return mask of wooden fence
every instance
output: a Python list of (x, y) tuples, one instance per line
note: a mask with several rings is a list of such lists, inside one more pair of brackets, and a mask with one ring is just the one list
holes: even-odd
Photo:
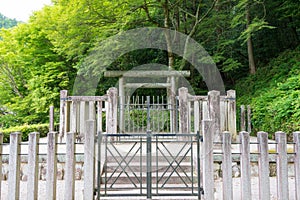
[[(89, 119), (96, 120), (96, 130), (101, 132), (105, 131), (109, 133), (117, 133), (117, 122), (118, 98), (117, 94), (118, 92), (116, 88), (110, 88), (107, 92), (107, 94), (102, 96), (69, 96), (67, 90), (62, 90), (60, 93), (60, 124), (59, 131), (60, 143), (67, 132), (72, 132), (77, 133), (77, 136), (79, 139), (84, 137), (87, 129), (85, 122)], [(104, 120), (103, 113), (105, 113), (105, 124), (103, 124)]]
[(188, 89), (183, 87), (184, 88), (179, 88), (178, 96), (179, 100), (179, 133), (188, 133), (193, 132), (202, 131), (202, 125), (201, 120), (207, 120), (212, 119), (214, 127), (214, 141), (221, 141), (221, 133), (224, 131), (229, 131), (232, 135), (233, 139), (235, 140), (237, 135), (236, 124), (236, 95), (234, 90), (229, 90), (226, 95), (220, 95), (220, 91), (210, 91), (207, 96), (196, 96), (188, 94)]
[[(34, 200), (38, 199), (38, 185), (40, 171), (39, 164), (41, 155), (39, 148), (44, 143), (40, 143), (40, 134), (36, 132), (30, 133), (28, 144), (20, 143), (22, 135), (20, 132), (15, 132), (10, 134), (9, 165), (7, 197), (11, 200), (16, 200), (23, 199)], [(57, 198), (57, 192), (61, 193), (63, 189), (57, 190), (57, 165), (58, 155), (62, 153), (58, 153), (58, 145), (65, 144), (65, 154), (64, 152), (65, 159), (64, 182), (64, 199), (68, 200), (68, 199), (72, 200), (75, 196), (75, 164), (76, 153), (75, 149), (76, 143), (75, 138), (77, 133), (69, 132), (66, 135), (66, 143), (58, 143), (58, 132), (49, 132), (47, 138), (47, 144), (46, 160), (47, 164), (46, 171), (46, 198), (49, 200), (53, 200)], [(84, 199), (89, 200), (94, 199), (94, 194), (95, 182), (97, 174), (95, 173), (96, 167), (95, 163), (96, 159), (95, 149), (96, 149), (95, 143), (96, 131), (96, 120), (87, 120), (86, 122), (87, 132), (84, 144), (84, 182), (83, 195)], [(28, 156), (27, 181), (27, 197), (21, 197), (20, 192), (21, 164), (20, 166), (21, 156)], [(3, 146), (3, 134), (0, 134), (0, 172), (2, 172), (2, 160), (4, 155), (2, 154)], [(28, 151), (29, 152), (21, 152), (21, 146), (28, 145)], [(0, 176), (0, 200), (1, 198), (1, 182), (2, 176)]]
[[(228, 132), (223, 132), (222, 137), (222, 165), (223, 195), (222, 199), (227, 200), (233, 199), (232, 156), (232, 145), (239, 145), (240, 153), (240, 157), (239, 161), (241, 165), (240, 191), (241, 191), (240, 197), (243, 199), (252, 199), (251, 185), (250, 153), (250, 144), (257, 144), (258, 148), (258, 153), (257, 151), (259, 169), (258, 173), (259, 185), (259, 199), (262, 200), (271, 199), (270, 190), (270, 173), (269, 168), (270, 156), (268, 140), (268, 133), (264, 132), (257, 132), (257, 143), (250, 143), (250, 137), (248, 132), (243, 131), (239, 133), (240, 143), (232, 143), (232, 134)], [(295, 199), (300, 200), (300, 132), (294, 132), (293, 135), (294, 140), (292, 144), (294, 145), (292, 153), (287, 151), (287, 137), (285, 132), (276, 132), (275, 135), (276, 141), (271, 145), (276, 145), (276, 152), (271, 154), (276, 155), (277, 200), (285, 200), (289, 199), (289, 192), (295, 192)], [(214, 176), (213, 171), (214, 167), (213, 158), (214, 153), (213, 130), (213, 121), (209, 120), (204, 120), (202, 126), (204, 135), (203, 136), (203, 159), (202, 157), (203, 165), (203, 186), (205, 199), (214, 199)], [(294, 164), (295, 184), (295, 191), (289, 191), (288, 174), (288, 155), (292, 155)]]
[[(293, 132), (294, 141), (288, 144), (285, 132), (276, 132), (275, 135), (276, 140), (271, 144), (276, 146), (276, 152), (270, 153), (268, 138), (268, 133), (260, 131), (257, 135), (257, 142), (250, 142), (250, 137), (248, 132), (243, 131), (239, 133), (240, 143), (232, 143), (232, 134), (223, 131), (221, 144), (222, 164), (223, 195), (222, 200), (233, 199), (233, 187), (232, 164), (233, 160), (232, 145), (239, 145), (239, 161), (241, 165), (240, 190), (242, 199), (253, 199), (251, 191), (251, 172), (250, 166), (252, 152), (250, 150), (250, 145), (257, 145), (258, 151), (254, 153), (258, 158), (259, 199), (263, 200), (271, 198), (270, 191), (269, 164), (271, 160), (271, 155), (276, 157), (277, 178), (277, 199), (282, 200), (289, 199), (289, 193), (294, 192), (295, 199), (300, 200), (300, 132)], [(214, 156), (213, 125), (212, 120), (202, 120), (202, 127), (204, 135), (201, 161), (203, 165), (202, 179), (205, 199), (213, 199), (214, 195)], [(86, 124), (87, 130), (84, 146), (84, 174), (83, 195), (84, 199), (94, 199), (95, 178), (97, 178), (95, 159), (95, 152), (96, 146), (95, 144), (96, 134), (95, 130), (96, 120), (87, 120)], [(20, 165), (21, 155), (24, 156), (21, 152), (22, 143), (21, 142), (21, 133), (15, 132), (10, 135), (8, 189), (9, 199), (14, 200), (21, 199), (20, 195)], [(39, 148), (41, 144), (40, 142), (39, 133), (31, 133), (29, 136), (28, 151), (28, 164), (27, 195), (26, 199), (38, 199), (39, 163), (39, 157), (41, 156)], [(58, 135), (57, 131), (48, 133), (47, 152), (47, 164), (46, 187), (47, 199), (56, 199), (58, 190), (56, 192), (57, 184), (57, 157)], [(64, 180), (64, 187), (59, 190), (60, 194), (63, 190), (65, 194), (64, 199), (74, 199), (75, 191), (75, 133), (68, 132), (66, 135), (65, 154), (66, 158)], [(294, 170), (295, 190), (289, 192), (288, 171), (288, 163), (292, 161), (294, 164)], [(293, 145), (293, 152), (287, 152), (287, 145)], [(2, 152), (2, 144), (3, 135), (0, 133), (0, 152)], [(3, 158), (2, 153), (0, 155), (0, 163)], [(1, 184), (0, 186), (0, 195), (1, 193)], [(2, 167), (0, 164), (0, 172)]]

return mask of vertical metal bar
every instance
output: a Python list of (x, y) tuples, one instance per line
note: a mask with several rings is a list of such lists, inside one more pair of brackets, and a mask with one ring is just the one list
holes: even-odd
[(200, 118), (199, 105), (199, 101), (194, 101), (194, 133), (196, 134), (200, 129), (199, 125), (200, 125), (199, 121), (200, 122), (199, 118), (200, 120), (199, 116)]
[(166, 113), (167, 119), (166, 132), (172, 132), (173, 134), (174, 130), (174, 106), (175, 108), (174, 103), (174, 93), (171, 98), (172, 98), (171, 101), (171, 105), (169, 104), (167, 104)]
[(192, 124), (191, 112), (192, 110), (191, 103), (192, 102), (188, 101), (188, 132), (186, 133), (191, 133), (191, 122)]
[(150, 122), (150, 96), (147, 96), (147, 199), (151, 199), (152, 197), (152, 168), (151, 164), (152, 159), (151, 156), (152, 152), (151, 147), (151, 139)]
[(139, 117), (139, 113), (141, 112), (142, 114), (143, 110), (142, 112), (142, 107), (140, 103), (140, 99), (138, 95), (137, 98), (137, 112), (138, 110), (137, 121), (136, 132), (138, 133), (140, 131), (140, 127), (144, 126), (143, 125), (142, 117)]
[(143, 157), (141, 156), (143, 156), (142, 151), (142, 136), (140, 136), (140, 192), (141, 196), (143, 191), (142, 189), (144, 189), (142, 187), (142, 181), (143, 183), (142, 179), (143, 167), (143, 162), (142, 161)]
[(149, 132), (151, 127), (151, 123), (150, 125), (151, 122), (150, 113), (150, 96), (147, 96), (147, 132)]
[[(134, 109), (137, 110), (136, 102), (135, 97), (134, 95), (133, 97), (133, 101)], [(135, 132), (135, 126), (134, 117), (132, 121), (133, 125), (132, 128), (132, 132)]]
[(151, 163), (152, 165), (151, 160), (152, 160), (151, 153), (152, 153), (151, 146), (151, 132), (149, 131), (147, 131), (147, 199), (151, 199), (152, 197), (152, 168)]
[[(142, 112), (143, 115), (142, 120), (144, 119), (144, 109), (143, 109), (145, 101), (144, 100), (144, 96), (142, 96), (142, 103), (141, 101), (143, 111)], [(142, 130), (142, 132), (145, 132), (145, 128), (143, 123)]]
[(163, 130), (164, 123), (166, 120), (165, 119), (164, 112), (165, 110), (164, 105), (165, 101), (163, 96), (162, 98), (161, 105), (162, 107), (161, 112), (160, 112), (162, 116), (161, 119), (162, 117), (161, 126), (160, 128), (159, 126), (159, 130)]
[(178, 106), (179, 108), (177, 97), (176, 100), (176, 104), (175, 102), (176, 107), (175, 105), (176, 109), (175, 107), (176, 111), (175, 116), (176, 117), (175, 124), (176, 124), (175, 127), (175, 133), (178, 133), (178, 128), (179, 130), (178, 123)]
[(128, 129), (127, 129), (129, 133), (131, 130), (131, 126), (130, 111), (131, 104), (130, 99), (131, 99), (130, 96), (127, 96), (127, 100), (128, 98), (127, 103), (127, 119)]
[(125, 98), (124, 83), (124, 79), (125, 78), (121, 77), (119, 79), (119, 101), (120, 99), (119, 108), (119, 121), (120, 133), (124, 133), (124, 116)]
[(158, 137), (156, 134), (156, 150), (155, 148), (156, 152), (156, 169), (155, 167), (156, 173), (156, 194), (158, 194), (158, 184), (159, 182), (158, 179), (159, 181), (158, 176), (158, 170), (159, 172), (158, 168), (159, 170), (158, 161)]
[[(108, 148), (107, 144), (109, 139), (107, 137), (109, 136), (105, 136), (104, 143), (105, 141), (105, 159), (106, 161), (108, 160), (107, 155)], [(107, 170), (105, 170), (105, 181), (104, 179), (105, 187), (105, 192), (104, 192), (106, 196), (107, 194)], [(107, 169), (107, 162), (106, 162), (105, 166)]]
[(196, 135), (197, 141), (197, 172), (198, 188), (198, 199), (201, 199), (201, 175), (200, 177), (201, 173), (200, 158), (200, 133), (201, 132), (197, 131), (197, 137)]
[[(160, 121), (161, 120), (158, 116), (158, 114), (160, 109), (159, 105), (160, 107), (159, 102), (159, 98), (158, 96), (154, 97), (153, 95), (153, 102), (157, 102), (155, 104), (154, 110), (155, 108), (155, 110), (152, 114), (152, 118), (157, 120), (152, 120), (152, 133), (154, 132), (158, 132), (158, 129)], [(156, 97), (156, 101), (155, 100)]]
[[(97, 133), (97, 155), (98, 153), (97, 158), (97, 200), (100, 200), (100, 196), (101, 180), (101, 146), (102, 138), (102, 134), (99, 130)], [(99, 116), (99, 113), (98, 114)]]
[(190, 147), (191, 149), (191, 170), (192, 184), (191, 182), (192, 186), (192, 194), (194, 194), (194, 166), (193, 151), (193, 136), (189, 136), (191, 145)]

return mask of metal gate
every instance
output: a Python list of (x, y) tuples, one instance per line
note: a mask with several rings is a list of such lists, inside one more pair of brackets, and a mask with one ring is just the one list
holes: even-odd
[(187, 134), (157, 133), (150, 131), (151, 125), (151, 104), (148, 96), (146, 107), (143, 108), (146, 112), (146, 132), (127, 134), (112, 134), (108, 133), (104, 134), (98, 133), (98, 177), (97, 192), (98, 200), (101, 197), (124, 196), (144, 196), (148, 199), (157, 196), (193, 196), (199, 199), (201, 198), (200, 173), (200, 137), (199, 132), (196, 134), (185, 133)]
[[(175, 99), (172, 101), (168, 98), (163, 96), (129, 96), (127, 97), (118, 97), (120, 98), (119, 111), (119, 124), (120, 133), (145, 133), (147, 130), (147, 128), (154, 133), (171, 133), (169, 132), (178, 133), (178, 103)], [(150, 120), (147, 117), (148, 112)], [(175, 102), (173, 104), (169, 102)]]
[[(158, 134), (147, 132), (147, 134), (100, 134), (102, 148), (103, 152), (98, 153), (99, 156), (104, 156), (104, 158), (98, 157), (98, 162), (104, 161), (104, 168), (101, 177), (101, 183), (98, 184), (98, 197), (127, 196), (144, 196), (150, 199), (154, 196), (196, 196), (199, 200), (201, 195), (200, 178), (200, 138), (199, 134), (171, 134), (172, 138), (169, 138), (170, 134)], [(121, 139), (126, 137), (126, 141)], [(97, 166), (102, 166), (99, 162)]]

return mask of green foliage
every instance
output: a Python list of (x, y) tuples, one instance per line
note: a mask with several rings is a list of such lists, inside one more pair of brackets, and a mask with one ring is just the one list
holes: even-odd
[(253, 110), (252, 113), (252, 121), (255, 131), (265, 131), (272, 134), (277, 131), (284, 131), (288, 133), (299, 130), (300, 128), (300, 71), (300, 46), (296, 50), (292, 51), (290, 50), (283, 53), (277, 58), (272, 60), (267, 66), (258, 70), (256, 75), (250, 76), (237, 83), (238, 105), (246, 104), (250, 104)]
[[(167, 131), (169, 130), (170, 120), (170, 112), (166, 110), (150, 110), (150, 126), (153, 132), (154, 131)], [(133, 109), (135, 110), (130, 110), (130, 112), (125, 112), (126, 118), (130, 119), (130, 122), (126, 125), (131, 126), (135, 126), (130, 128), (137, 128), (146, 130), (147, 128), (147, 110), (143, 110)]]
[(245, 44), (249, 38), (255, 33), (260, 30), (265, 29), (263, 28), (274, 29), (275, 27), (268, 25), (268, 24), (265, 20), (261, 19), (259, 19), (256, 17), (255, 17), (250, 25), (247, 27), (245, 31), (243, 31), (239, 38), (240, 39), (242, 39)]
[(1, 28), (5, 28), (5, 29), (13, 27), (17, 25), (18, 23), (19, 22), (15, 19), (11, 19), (6, 17), (0, 13), (0, 30)]
[(131, 110), (129, 114), (130, 118), (133, 122), (133, 125), (140, 128), (140, 127), (144, 127), (144, 129), (147, 125), (147, 110)]
[(28, 141), (28, 135), (33, 132), (38, 132), (40, 133), (40, 137), (45, 137), (49, 131), (49, 124), (36, 124), (34, 125), (27, 125), (11, 127), (7, 129), (0, 130), (0, 132), (4, 134), (3, 141), (4, 143), (8, 143), (9, 141), (10, 133), (15, 132), (21, 132), (22, 134), (22, 141)]
[(57, 110), (59, 106), (59, 93), (61, 89), (69, 88), (70, 78), (74, 76), (75, 72), (68, 64), (63, 57), (60, 56), (53, 51), (53, 46), (42, 29), (41, 25), (33, 24), (20, 24), (13, 29), (3, 30), (0, 34), (1, 39), (0, 44), (0, 66), (1, 70), (0, 75), (0, 108), (6, 111), (0, 115), (0, 120), (2, 127), (6, 127), (23, 124), (45, 123), (48, 119), (48, 112), (49, 106), (54, 104)]
[[(252, 36), (255, 56), (257, 65), (263, 66), (280, 53), (287, 49), (292, 49), (298, 46), (300, 41), (298, 1), (293, 0), (265, 1), (242, 0), (238, 1), (195, 1), (173, 0), (159, 1), (137, 0), (55, 0), (52, 5), (34, 13), (31, 17), (29, 23), (20, 23), (13, 28), (0, 30), (0, 126), (4, 128), (22, 124), (46, 123), (48, 119), (48, 109), (50, 105), (54, 105), (57, 113), (59, 105), (59, 91), (65, 89), (72, 91), (73, 82), (83, 62), (100, 43), (109, 37), (126, 30), (145, 26), (166, 27), (187, 34), (204, 47), (213, 58), (222, 73), (227, 88), (231, 88), (237, 82), (237, 90), (241, 97), (240, 102), (252, 104), (255, 108), (254, 113), (255, 125), (260, 129), (262, 125), (258, 122), (268, 120), (269, 124), (285, 124), (290, 127), (284, 120), (289, 117), (297, 123), (295, 111), (298, 105), (292, 103), (298, 96), (296, 82), (292, 80), (292, 74), (297, 74), (299, 50), (287, 52), (277, 59), (270, 62), (268, 66), (259, 68), (257, 75), (245, 78), (248, 74), (248, 59), (246, 45), (241, 45), (242, 41)], [(104, 65), (104, 68), (112, 70), (129, 70), (136, 66), (151, 63), (169, 64), (167, 52), (150, 49), (131, 52), (122, 56), (109, 66)], [(191, 77), (187, 79), (197, 93), (206, 93), (206, 86), (200, 74), (188, 63), (175, 54), (173, 69), (191, 70)], [(98, 86), (97, 95), (103, 95), (108, 88), (116, 84), (117, 79), (105, 78), (99, 73), (100, 81)], [(116, 52), (120, 46), (116, 45), (107, 52), (101, 52), (101, 54)], [(271, 102), (277, 107), (266, 107), (262, 105)], [(100, 55), (96, 55), (90, 62), (95, 64)], [(245, 19), (248, 11), (250, 15), (250, 20)], [(139, 95), (146, 94), (143, 89)], [(281, 95), (285, 97), (274, 101)], [(150, 94), (158, 92), (153, 89)], [(290, 86), (295, 92), (286, 93), (291, 91)], [(173, 43), (177, 38), (172, 38)], [(274, 118), (276, 122), (272, 123)]]

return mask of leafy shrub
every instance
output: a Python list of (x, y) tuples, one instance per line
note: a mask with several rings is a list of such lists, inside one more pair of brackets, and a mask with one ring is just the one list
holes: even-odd
[[(152, 110), (151, 108), (150, 113), (150, 126), (152, 131), (167, 131), (169, 130), (170, 122), (170, 111), (166, 110)], [(129, 124), (134, 126), (134, 128), (138, 128), (142, 130), (147, 128), (147, 110), (135, 109), (137, 110), (130, 110), (129, 115), (130, 116), (126, 116), (129, 113), (125, 113), (125, 117), (131, 121), (127, 123), (127, 127)]]
[(292, 51), (290, 50), (285, 52), (277, 58), (272, 60), (267, 66), (258, 69), (257, 73), (242, 80), (238, 83), (236, 88), (237, 92), (238, 107), (243, 104), (250, 104), (252, 108), (252, 123), (254, 132), (261, 131), (269, 132), (270, 137), (274, 139), (274, 132), (279, 131), (283, 131), (291, 134), (294, 131), (300, 130), (300, 50), (300, 46), (298, 48)]
[(131, 110), (129, 114), (130, 114), (130, 119), (135, 123), (133, 124), (137, 127), (146, 127), (147, 125), (147, 110)]
[(38, 132), (40, 133), (40, 137), (45, 137), (49, 131), (49, 124), (37, 124), (33, 125), (27, 125), (11, 127), (7, 129), (1, 130), (0, 131), (1, 132), (2, 132), (4, 136), (3, 138), (3, 142), (5, 143), (9, 142), (10, 133), (15, 132), (21, 132), (22, 134), (22, 141), (27, 141), (28, 139), (28, 135), (33, 132)]

